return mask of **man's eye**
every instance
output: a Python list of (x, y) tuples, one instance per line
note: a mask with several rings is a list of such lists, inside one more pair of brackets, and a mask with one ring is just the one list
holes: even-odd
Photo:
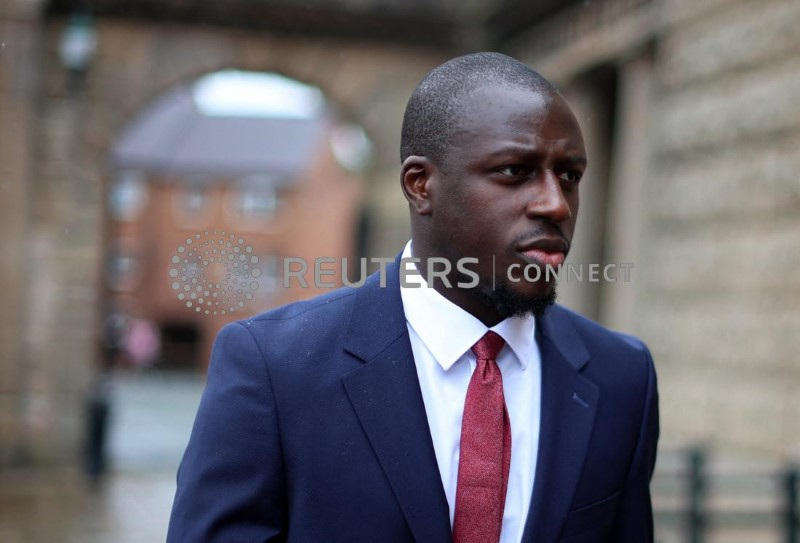
[(582, 176), (582, 172), (576, 171), (565, 171), (558, 175), (559, 179), (568, 183), (578, 183)]
[(510, 165), (512, 166), (507, 166), (500, 169), (497, 171), (500, 173), (507, 176), (516, 177), (523, 176), (529, 173), (529, 169), (523, 166), (517, 165)]

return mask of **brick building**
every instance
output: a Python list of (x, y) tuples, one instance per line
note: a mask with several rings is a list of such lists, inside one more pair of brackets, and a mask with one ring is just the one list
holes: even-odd
[(800, 457), (798, 386), (800, 382), (800, 275), (796, 273), (800, 258), (800, 183), (794, 172), (800, 146), (800, 6), (793, 0), (650, 0), (436, 2), (314, 2), (297, 9), (284, 2), (227, 2), (225, 13), (201, 2), (94, 2), (97, 53), (78, 91), (71, 91), (57, 48), (66, 21), (67, 3), (15, 0), (0, 5), (0, 167), (1, 283), (6, 289), (0, 316), (0, 464), (64, 460), (74, 451), (81, 428), (81, 400), (94, 366), (108, 146), (128, 119), (152, 97), (181, 82), (227, 67), (278, 72), (318, 86), (374, 139), (376, 159), (363, 190), (373, 219), (367, 244), (368, 255), (391, 256), (407, 236), (407, 212), (397, 186), (397, 152), (403, 107), (415, 83), (433, 66), (453, 54), (485, 49), (505, 51), (527, 62), (560, 85), (580, 116), (590, 153), (590, 174), (583, 186), (579, 237), (571, 258), (575, 262), (633, 262), (632, 283), (563, 285), (562, 300), (611, 326), (641, 335), (652, 346), (661, 379), (663, 443), (697, 441), (783, 459)]
[[(224, 70), (174, 88), (148, 103), (126, 126), (113, 146), (104, 251), (106, 255), (101, 295), (105, 305), (133, 319), (145, 319), (160, 332), (161, 353), (149, 361), (161, 368), (205, 369), (214, 338), (224, 324), (324, 291), (312, 282), (303, 288), (295, 282), (285, 289), (282, 275), (284, 258), (301, 258), (311, 263), (319, 256), (352, 262), (357, 246), (361, 193), (359, 177), (353, 172), (368, 163), (369, 143), (357, 127), (342, 123), (318, 89), (273, 74)], [(328, 284), (341, 285), (340, 268), (326, 278)], [(136, 356), (123, 356), (119, 362), (136, 362)]]

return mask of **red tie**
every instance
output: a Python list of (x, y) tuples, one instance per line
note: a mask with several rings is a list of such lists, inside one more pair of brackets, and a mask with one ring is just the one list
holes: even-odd
[(472, 348), (477, 358), (477, 365), (468, 387), (463, 416), (453, 532), (453, 543), (498, 543), (500, 535), (510, 466), (511, 444), (511, 429), (503, 393), (502, 375), (496, 362), (497, 355), (506, 342), (495, 332), (489, 331)]

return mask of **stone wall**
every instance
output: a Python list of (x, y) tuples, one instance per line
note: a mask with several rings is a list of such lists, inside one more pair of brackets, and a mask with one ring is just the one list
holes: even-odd
[(670, 2), (665, 7), (667, 27), (659, 46), (656, 68), (657, 90), (653, 132), (654, 164), (658, 172), (653, 184), (651, 209), (653, 273), (651, 279), (652, 313), (643, 316), (643, 330), (654, 338), (654, 348), (658, 353), (664, 390), (665, 431), (679, 436), (710, 437), (717, 442), (765, 450), (787, 457), (800, 458), (800, 357), (800, 191), (800, 94), (800, 35), (794, 30), (800, 22), (800, 4), (791, 0), (773, 0), (765, 2), (716, 2), (701, 11), (689, 2)]
[[(646, 110), (637, 106), (647, 131), (629, 152), (644, 152), (646, 160), (637, 178), (639, 196), (622, 198), (624, 209), (640, 208), (641, 221), (629, 223), (628, 229), (638, 231), (635, 298), (631, 317), (617, 326), (642, 336), (650, 345), (659, 367), (664, 444), (704, 440), (728, 450), (735, 449), (797, 459), (800, 455), (800, 357), (800, 176), (800, 33), (800, 4), (792, 0), (745, 1), (729, 0), (643, 2), (597, 2), (576, 7), (571, 18), (562, 13), (553, 34), (570, 34), (569, 25), (578, 27), (568, 42), (523, 35), (508, 46), (566, 86), (583, 72), (605, 64), (624, 74), (632, 59), (643, 59), (650, 67)], [(618, 115), (631, 108), (629, 97), (619, 95)], [(604, 6), (617, 16), (602, 22), (600, 15)], [(616, 139), (625, 138), (625, 123), (619, 120)], [(594, 16), (601, 24), (577, 24)], [(606, 238), (613, 250), (616, 237)], [(619, 174), (609, 182), (620, 184)]]
[(408, 237), (407, 215), (399, 186), (399, 139), (403, 106), (419, 79), (447, 55), (434, 48), (369, 43), (352, 39), (285, 35), (209, 25), (102, 18), (95, 20), (98, 43), (97, 53), (81, 87), (72, 92), (56, 51), (65, 20), (56, 17), (44, 22), (30, 2), (21, 2), (26, 18), (0, 11), (0, 28), (13, 46), (0, 49), (0, 164), (3, 172), (0, 225), (3, 247), (0, 271), (4, 287), (0, 350), (0, 465), (43, 464), (78, 460), (84, 431), (85, 400), (97, 363), (105, 216), (104, 203), (108, 176), (108, 153), (121, 128), (141, 107), (173, 85), (222, 68), (274, 71), (320, 87), (345, 118), (361, 124), (374, 142), (377, 159), (367, 173), (364, 192), (374, 218), (370, 254), (393, 255)]
[(28, 294), (30, 287), (29, 271), (31, 187), (33, 176), (33, 148), (35, 120), (35, 98), (38, 86), (37, 65), (41, 27), (36, 15), (37, 2), (9, 1), (0, 5), (0, 285), (1, 290), (0, 313), (0, 466), (22, 462), (27, 446), (46, 425), (47, 413), (39, 409), (33, 391), (36, 386), (35, 368), (29, 365), (28, 346), (24, 340), (29, 311)]

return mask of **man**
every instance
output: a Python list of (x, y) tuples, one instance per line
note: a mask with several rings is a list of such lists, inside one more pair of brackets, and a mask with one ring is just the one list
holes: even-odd
[(649, 482), (655, 460), (658, 425), (656, 381), (652, 359), (641, 341), (609, 331), (555, 304), (554, 280), (525, 281), (518, 271), (526, 265), (559, 266), (567, 255), (577, 217), (579, 184), (587, 162), (578, 122), (557, 90), (537, 73), (505, 55), (485, 53), (455, 58), (432, 71), (415, 90), (405, 113), (402, 140), (402, 188), (410, 207), (412, 240), (402, 254), (415, 260), (420, 276), (408, 275), (398, 259), (360, 288), (343, 289), (227, 326), (217, 339), (209, 370), (209, 380), (181, 467), (169, 541), (438, 542), (604, 542), (645, 543), (653, 540)]

